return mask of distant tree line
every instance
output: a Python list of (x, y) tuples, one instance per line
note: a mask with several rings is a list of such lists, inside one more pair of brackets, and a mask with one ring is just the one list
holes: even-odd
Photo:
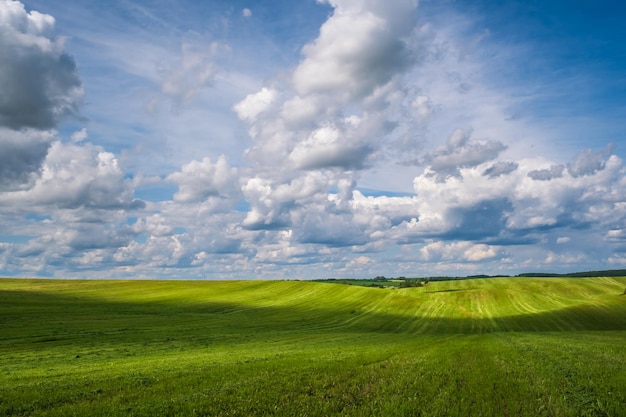
[(426, 278), (419, 278), (417, 279), (406, 279), (402, 280), (399, 286), (401, 288), (422, 287), (427, 285), (430, 279)]
[(559, 274), (553, 273), (543, 273), (541, 272), (525, 273), (517, 275), (519, 277), (619, 277), (626, 276), (626, 269), (618, 269), (614, 270), (605, 270), (593, 271), (579, 272)]
[[(353, 285), (382, 288), (393, 287), (407, 288), (414, 287), (422, 287), (426, 285), (430, 282), (473, 279), (500, 278), (513, 277), (510, 275), (495, 275), (477, 274), (479, 275), (457, 276), (436, 276), (413, 278), (409, 278), (402, 276), (391, 278), (380, 275), (370, 278), (331, 278), (312, 280), (317, 282), (338, 283), (349, 285)], [(565, 278), (582, 277), (626, 277), (626, 269), (618, 269), (616, 270), (606, 270), (579, 272), (558, 274), (559, 273), (535, 272), (529, 272), (516, 275), (514, 277), (534, 277), (538, 278), (547, 277), (561, 277)]]

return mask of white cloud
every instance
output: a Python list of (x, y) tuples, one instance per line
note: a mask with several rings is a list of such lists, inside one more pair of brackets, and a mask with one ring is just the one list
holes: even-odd
[(516, 170), (520, 165), (514, 162), (508, 162), (500, 161), (495, 163), (484, 171), (483, 174), (491, 178), (495, 178), (504, 175), (509, 174)]
[(541, 169), (530, 171), (527, 176), (534, 180), (543, 181), (547, 181), (551, 180), (555, 178), (560, 178), (562, 175), (565, 167), (561, 165), (553, 165), (547, 169)]
[(129, 209), (142, 207), (143, 203), (133, 198), (132, 184), (124, 178), (124, 173), (115, 156), (99, 147), (89, 144), (81, 146), (70, 144), (64, 144), (58, 141), (52, 143), (42, 164), (40, 172), (30, 188), (0, 194), (0, 204), (22, 205), (26, 207), (49, 206), (68, 208), (88, 207), (95, 209), (101, 208), (108, 209)]
[(438, 241), (427, 245), (421, 248), (420, 252), (424, 260), (437, 262), (441, 261), (470, 262), (478, 262), (500, 256), (494, 247), (483, 244), (474, 244), (470, 242), (457, 242), (448, 244)]
[(276, 99), (278, 95), (277, 91), (266, 87), (263, 87), (259, 92), (250, 94), (242, 101), (237, 104), (234, 108), (240, 119), (254, 122), (259, 114), (266, 110)]
[(74, 61), (64, 50), (64, 39), (53, 35), (55, 20), (52, 16), (33, 11), (27, 12), (21, 2), (12, 0), (0, 0), (0, 49), (3, 55), (0, 64), (0, 83), (2, 90), (0, 97), (0, 125), (13, 129), (33, 128), (40, 129), (48, 129), (56, 127), (63, 118), (76, 114), (84, 92)]
[(536, 159), (519, 160), (516, 170), (494, 177), (484, 175), (484, 165), (459, 169), (459, 175), (441, 180), (429, 171), (415, 178), (415, 191), (418, 197), (418, 221), (407, 224), (407, 233), (418, 233), (424, 236), (435, 234), (451, 239), (456, 236), (461, 237), (471, 229), (470, 222), (485, 222), (476, 226), (494, 239), (508, 233), (523, 233), (517, 237), (522, 240), (524, 235), (540, 228), (568, 227), (592, 223), (598, 225), (619, 222), (626, 213), (620, 202), (625, 197), (617, 180), (624, 175), (624, 168), (620, 159), (613, 155), (601, 161), (602, 169), (585, 176), (571, 176), (566, 172), (562, 175), (537, 181), (528, 174), (540, 171), (542, 166), (553, 166), (549, 162)]
[(419, 211), (420, 201), (414, 197), (389, 197), (385, 196), (375, 197), (365, 197), (360, 191), (353, 191), (353, 199), (350, 204), (354, 213), (355, 221), (359, 224), (375, 227), (371, 232), (373, 234), (381, 233), (387, 237), (389, 227), (400, 225), (403, 222), (409, 222), (419, 216)]
[(456, 129), (448, 139), (446, 145), (425, 156), (425, 161), (433, 171), (437, 173), (440, 179), (448, 175), (458, 175), (459, 169), (463, 168), (476, 166), (495, 159), (506, 147), (500, 142), (493, 140), (487, 140), (471, 139), (471, 132), (460, 129)]
[(335, 126), (324, 126), (312, 132), (309, 137), (297, 144), (289, 156), (297, 168), (306, 169), (315, 169), (331, 167), (342, 167), (348, 169), (357, 169), (362, 168), (366, 158), (372, 151), (371, 145), (365, 141), (354, 140), (350, 135), (350, 128), (340, 130)]
[(242, 16), (246, 18), (250, 18), (252, 15), (252, 11), (248, 8), (244, 8), (242, 11)]
[(31, 129), (27, 129), (19, 131), (10, 130), (5, 128), (0, 128), (0, 192), (5, 191), (15, 191), (28, 188), (37, 177), (42, 163), (55, 136), (55, 132), (51, 131), (39, 131)]
[(622, 254), (614, 254), (609, 257), (608, 260), (609, 265), (616, 266), (622, 269), (625, 264), (626, 266), (626, 255)]
[(393, 76), (407, 67), (410, 61), (410, 51), (403, 40), (409, 37), (413, 28), (415, 1), (398, 1), (393, 4), (369, 1), (344, 2), (332, 1), (335, 11), (321, 28), (319, 37), (313, 42), (304, 47), (303, 52), (305, 58), (294, 72), (293, 80), (296, 91), (302, 95), (331, 93), (346, 101), (369, 96), (376, 87), (384, 85), (390, 81)]
[(236, 168), (230, 167), (225, 157), (220, 155), (214, 165), (209, 158), (205, 158), (201, 161), (193, 161), (183, 166), (181, 171), (170, 174), (167, 178), (168, 181), (178, 184), (179, 190), (174, 196), (174, 201), (184, 203), (200, 202), (212, 198), (220, 200), (229, 200), (228, 203), (235, 205), (240, 195), (238, 172)]
[(583, 254), (558, 254), (551, 251), (546, 255), (544, 262), (546, 264), (575, 264), (585, 259)]
[(316, 210), (318, 206), (328, 204), (326, 191), (336, 181), (332, 177), (319, 172), (314, 171), (295, 178), (288, 183), (282, 184), (258, 177), (249, 178), (242, 187), (245, 199), (250, 203), (251, 208), (243, 222), (244, 226), (251, 229), (271, 229), (287, 227), (294, 223), (292, 216), (296, 214), (297, 209), (305, 207)]
[(132, 227), (133, 231), (138, 234), (144, 233), (150, 236), (160, 237), (167, 236), (171, 236), (174, 232), (174, 228), (169, 224), (167, 224), (167, 221), (162, 214), (154, 214), (138, 220)]
[(84, 141), (88, 136), (87, 130), (88, 129), (84, 128), (79, 131), (75, 132), (71, 135), (71, 142), (76, 143)]
[(578, 177), (586, 175), (591, 175), (602, 169), (603, 169), (606, 156), (612, 153), (611, 146), (602, 152), (595, 152), (591, 149), (587, 149), (580, 152), (574, 161), (567, 166), (569, 173), (574, 177)]
[[(335, 11), (322, 26), (318, 37), (302, 49), (303, 58), (291, 74), (290, 84), (281, 85), (281, 95), (277, 94), (275, 89), (266, 87), (248, 96), (234, 107), (239, 117), (250, 124), (250, 133), (256, 142), (247, 154), (250, 160), (263, 166), (281, 166), (279, 172), (283, 174), (294, 169), (310, 170), (328, 168), (360, 170), (368, 166), (373, 156), (381, 147), (382, 141), (393, 132), (396, 126), (389, 111), (392, 102), (398, 101), (394, 80), (408, 68), (411, 62), (410, 39), (414, 24), (416, 3), (412, 1), (395, 2), (392, 6), (378, 0), (352, 3), (330, 2)], [(283, 166), (287, 157), (293, 164)], [(278, 177), (275, 169), (271, 176)]]
[(316, 244), (331, 247), (358, 246), (367, 244), (369, 240), (362, 224), (357, 224), (350, 213), (340, 212), (336, 212), (326, 207), (308, 207), (307, 209), (297, 213), (298, 225), (294, 232), (295, 237), (298, 242), (309, 244)]
[(356, 258), (349, 261), (345, 266), (347, 268), (360, 268), (367, 265), (372, 264), (374, 261), (370, 258), (366, 256), (360, 256)]

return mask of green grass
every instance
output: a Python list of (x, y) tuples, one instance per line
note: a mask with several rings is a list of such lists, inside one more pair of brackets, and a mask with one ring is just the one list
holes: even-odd
[(279, 415), (292, 416), (408, 416), (626, 416), (626, 282), (626, 278), (504, 278), (433, 282), (422, 288), (374, 288), (306, 282), (270, 281), (201, 282), (197, 281), (116, 281), (0, 280), (0, 416), (78, 415), (105, 416), (203, 415), (216, 416)]

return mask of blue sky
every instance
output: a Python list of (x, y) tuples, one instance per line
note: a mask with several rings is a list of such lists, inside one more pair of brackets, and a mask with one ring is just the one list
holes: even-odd
[(246, 1), (161, 1), (61, 2), (0, 0), (0, 233), (0, 276), (242, 279), (504, 274), (534, 271), (557, 272), (626, 267), (626, 195), (624, 122), (626, 118), (626, 7), (613, 2), (400, 0)]

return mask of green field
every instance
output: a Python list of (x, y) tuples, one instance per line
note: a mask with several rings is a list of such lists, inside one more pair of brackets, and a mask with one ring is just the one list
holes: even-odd
[(370, 288), (337, 284), (284, 281), (85, 281), (0, 279), (0, 416), (74, 415), (79, 416), (239, 416), (262, 415), (307, 416), (626, 416), (626, 278), (493, 278), (431, 283), (421, 288)]

